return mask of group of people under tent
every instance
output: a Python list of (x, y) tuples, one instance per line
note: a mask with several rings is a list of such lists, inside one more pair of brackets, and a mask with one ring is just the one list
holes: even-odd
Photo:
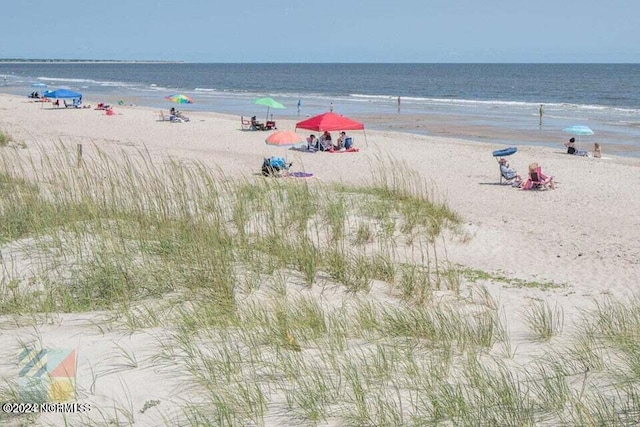
[(339, 136), (333, 143), (331, 133), (325, 130), (319, 139), (312, 133), (307, 140), (307, 149), (310, 151), (337, 151), (343, 149), (350, 149), (353, 145), (353, 139), (347, 136), (345, 131), (340, 131)]

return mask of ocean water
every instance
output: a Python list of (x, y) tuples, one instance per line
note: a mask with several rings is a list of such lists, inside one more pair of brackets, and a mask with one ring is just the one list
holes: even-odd
[[(231, 64), (147, 63), (0, 63), (0, 92), (26, 95), (34, 90), (32, 83), (45, 83), (52, 89), (63, 87), (82, 92), (89, 99), (117, 100), (157, 108), (170, 108), (164, 96), (182, 92), (196, 101), (182, 109), (214, 111), (242, 115), (267, 114), (261, 107), (253, 105), (253, 99), (269, 95), (287, 106), (285, 110), (270, 110), (277, 117), (309, 116), (327, 111), (332, 104), (336, 112), (349, 115), (389, 115), (388, 124), (400, 116), (438, 116), (456, 119), (468, 126), (485, 126), (508, 131), (528, 133), (544, 128), (538, 139), (527, 137), (527, 143), (550, 145), (549, 136), (556, 132), (558, 141), (566, 140), (562, 128), (581, 123), (592, 128), (597, 138), (623, 155), (640, 156), (640, 64)], [(544, 107), (543, 125), (539, 124), (539, 108), (542, 103)], [(375, 125), (384, 129), (384, 120)], [(398, 96), (401, 100), (400, 113), (397, 102)], [(302, 110), (297, 111), (298, 99)], [(417, 132), (429, 133), (427, 128)]]

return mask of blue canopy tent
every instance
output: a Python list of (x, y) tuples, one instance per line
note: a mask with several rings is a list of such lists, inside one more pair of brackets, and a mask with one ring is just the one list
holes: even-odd
[(44, 96), (54, 99), (82, 99), (82, 94), (66, 89), (58, 89), (53, 91), (45, 91)]
[(73, 99), (73, 106), (79, 106), (81, 102), (82, 98), (82, 94), (77, 92), (72, 91), (67, 89), (58, 89), (53, 91), (45, 91), (43, 96), (50, 99)]

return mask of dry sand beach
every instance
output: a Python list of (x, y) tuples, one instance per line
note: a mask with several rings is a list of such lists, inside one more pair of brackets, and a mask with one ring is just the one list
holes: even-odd
[[(445, 204), (461, 218), (456, 237), (449, 230), (436, 239), (442, 260), (468, 272), (460, 277), (464, 295), (478, 295), (473, 289), (486, 289), (514, 344), (510, 361), (520, 368), (548, 352), (551, 347), (565, 345), (581, 321), (581, 315), (611, 297), (628, 302), (637, 291), (640, 261), (640, 159), (607, 156), (606, 141), (601, 141), (605, 158), (597, 159), (565, 155), (562, 145), (567, 135), (558, 134), (558, 149), (524, 146), (508, 160), (519, 173), (526, 176), (527, 164), (537, 162), (558, 184), (556, 191), (522, 191), (499, 183), (499, 169), (490, 152), (504, 147), (491, 143), (489, 138), (473, 141), (386, 131), (371, 131), (350, 133), (361, 152), (345, 154), (309, 153), (265, 145), (266, 132), (241, 131), (239, 116), (187, 111), (190, 123), (159, 122), (159, 111), (141, 107), (116, 106), (113, 117), (92, 109), (56, 109), (17, 97), (0, 95), (0, 129), (25, 147), (12, 143), (0, 149), (37, 159), (64, 146), (72, 152), (82, 143), (84, 155), (91, 159), (100, 150), (116, 159), (124, 153), (135, 158), (141, 151), (159, 165), (171, 159), (182, 165), (200, 164), (233, 180), (262, 181), (257, 174), (263, 158), (271, 155), (286, 156), (296, 170), (314, 174), (306, 182), (311, 186), (342, 184), (367, 186), (377, 170), (388, 166), (400, 173), (413, 171), (426, 182), (434, 199)], [(8, 383), (16, 378), (16, 356), (25, 342), (39, 341), (43, 347), (78, 349), (77, 382), (80, 401), (91, 403), (93, 410), (86, 415), (67, 414), (69, 425), (204, 425), (180, 414), (189, 403), (208, 402), (201, 391), (203, 382), (183, 380), (190, 375), (166, 363), (172, 327), (163, 325), (128, 329), (105, 319), (113, 317), (107, 312), (61, 313), (39, 316), (0, 315), (0, 378)], [(351, 406), (341, 398), (326, 404), (326, 411), (318, 417), (302, 414), (277, 387), (272, 388), (261, 415), (234, 418), (235, 425), (361, 425), (367, 417), (343, 419), (339, 407), (349, 414)], [(542, 345), (533, 340), (526, 314), (540, 300), (563, 312), (564, 331)], [(32, 264), (26, 239), (2, 245), (4, 272), (2, 298), (8, 298), (10, 278), (28, 278)], [(316, 297), (337, 308), (354, 296), (316, 284), (299, 291), (311, 299)], [(396, 293), (375, 280), (369, 292), (360, 297), (392, 306), (400, 301)], [(47, 414), (28, 420), (39, 425), (61, 425), (61, 414)], [(413, 251), (408, 243), (395, 249), (399, 258), (411, 259)], [(418, 416), (409, 423), (410, 405), (405, 398), (404, 423), (422, 425)], [(295, 120), (278, 120), (278, 129), (294, 130)], [(24, 417), (6, 419), (7, 425), (23, 425)], [(577, 421), (569, 409), (556, 419)], [(431, 418), (445, 422), (456, 418), (442, 414)], [(568, 374), (569, 389), (579, 389)], [(439, 297), (444, 301), (452, 296), (443, 291)], [(377, 418), (369, 420), (369, 425), (384, 423)], [(400, 390), (388, 399), (395, 402)], [(541, 416), (533, 424), (545, 423)], [(545, 421), (554, 426), (553, 416)]]

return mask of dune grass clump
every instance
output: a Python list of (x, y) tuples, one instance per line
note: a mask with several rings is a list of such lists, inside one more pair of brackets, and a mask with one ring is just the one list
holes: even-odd
[(537, 301), (532, 304), (529, 310), (525, 315), (525, 319), (531, 330), (538, 339), (544, 340), (548, 340), (562, 332), (564, 321), (564, 317), (562, 309), (556, 306), (552, 307), (545, 301)]
[(4, 147), (8, 145), (13, 139), (9, 134), (2, 130), (0, 130), (0, 147)]

